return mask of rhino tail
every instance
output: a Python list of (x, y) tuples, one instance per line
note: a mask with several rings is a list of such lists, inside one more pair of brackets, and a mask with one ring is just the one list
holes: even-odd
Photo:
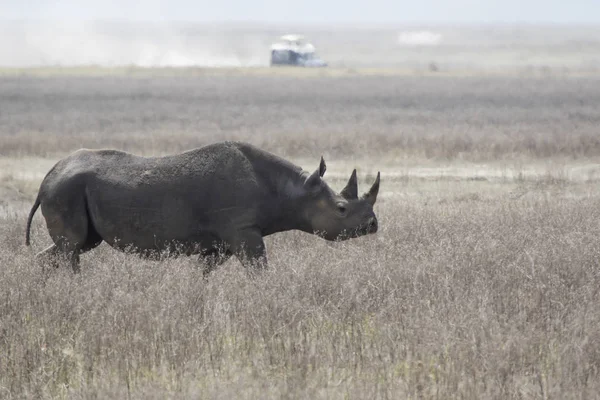
[(25, 245), (28, 246), (30, 245), (30, 230), (33, 217), (39, 207), (41, 203), (40, 196), (38, 195), (32, 208), (29, 214), (27, 222), (26, 233)]

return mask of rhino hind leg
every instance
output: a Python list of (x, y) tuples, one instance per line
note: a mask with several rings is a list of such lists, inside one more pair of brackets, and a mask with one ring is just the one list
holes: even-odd
[(59, 255), (70, 264), (74, 273), (80, 272), (80, 254), (88, 251), (98, 246), (102, 241), (102, 239), (93, 226), (90, 220), (84, 200), (83, 199), (79, 202), (71, 203), (69, 207), (60, 209), (42, 205), (49, 233), (55, 244), (37, 255), (41, 257), (47, 255), (52, 256), (56, 260)]
[(54, 243), (52, 245), (45, 249), (37, 253), (35, 257), (37, 262), (43, 266), (48, 265), (48, 264), (53, 267), (57, 268), (59, 265), (59, 261), (58, 256), (61, 254), (58, 248)]
[(72, 252), (66, 253), (61, 250), (56, 244), (54, 244), (36, 254), (36, 258), (37, 262), (44, 266), (48, 265), (52, 267), (57, 268), (63, 263), (69, 263), (73, 269), (75, 273), (79, 272), (79, 252)]
[(79, 252), (80, 255), (95, 248), (101, 244), (103, 240), (102, 238), (96, 230), (88, 216), (88, 231), (85, 243), (84, 243)]

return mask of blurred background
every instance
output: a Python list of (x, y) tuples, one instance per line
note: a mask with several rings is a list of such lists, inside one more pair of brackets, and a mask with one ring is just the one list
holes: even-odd
[(78, 66), (207, 67), (252, 67), (269, 65), (270, 46), (279, 36), (290, 33), (303, 34), (316, 48), (317, 52), (331, 67), (354, 68), (393, 68), (440, 71), (471, 70), (538, 70), (563, 72), (596, 71), (600, 66), (600, 3), (593, 0), (575, 0), (566, 5), (562, 1), (519, 0), (427, 0), (418, 2), (379, 0), (368, 2), (334, 0), (326, 2), (315, 1), (227, 0), (216, 2), (183, 0), (165, 1), (77, 1), (37, 0), (19, 3), (3, 0), (0, 4), (0, 67)]

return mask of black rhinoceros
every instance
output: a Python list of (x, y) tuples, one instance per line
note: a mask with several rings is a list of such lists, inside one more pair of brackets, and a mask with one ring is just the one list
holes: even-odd
[(198, 254), (205, 260), (209, 271), (232, 255), (236, 255), (245, 266), (266, 267), (266, 255), (263, 237), (278, 232), (295, 229), (316, 234), (328, 240), (342, 240), (377, 232), (378, 224), (373, 209), (379, 189), (380, 175), (366, 194), (358, 198), (356, 169), (352, 173), (347, 185), (338, 195), (322, 179), (326, 166), (322, 157), (318, 169), (311, 174), (286, 160), (248, 144), (237, 142), (222, 142), (170, 156), (160, 157), (141, 157), (115, 150), (79, 150), (58, 162), (44, 178), (27, 222), (26, 245), (30, 243), (31, 220), (40, 204), (53, 245), (41, 252), (37, 256), (65, 256), (76, 273), (79, 269), (79, 255), (96, 247), (103, 241), (118, 249), (129, 250), (150, 256), (166, 252), (189, 255)]

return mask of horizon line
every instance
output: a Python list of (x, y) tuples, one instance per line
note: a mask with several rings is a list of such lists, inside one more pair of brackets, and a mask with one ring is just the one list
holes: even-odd
[(42, 17), (30, 18), (0, 18), (0, 22), (10, 23), (110, 23), (153, 24), (180, 24), (207, 25), (241, 25), (275, 27), (305, 26), (316, 27), (330, 26), (331, 27), (364, 28), (423, 27), (486, 27), (490, 26), (503, 27), (534, 27), (538, 26), (551, 27), (577, 27), (600, 28), (600, 22), (554, 21), (478, 21), (379, 21), (309, 21), (285, 21), (257, 20), (194, 20), (172, 19), (142, 19), (120, 18), (46, 18)]

